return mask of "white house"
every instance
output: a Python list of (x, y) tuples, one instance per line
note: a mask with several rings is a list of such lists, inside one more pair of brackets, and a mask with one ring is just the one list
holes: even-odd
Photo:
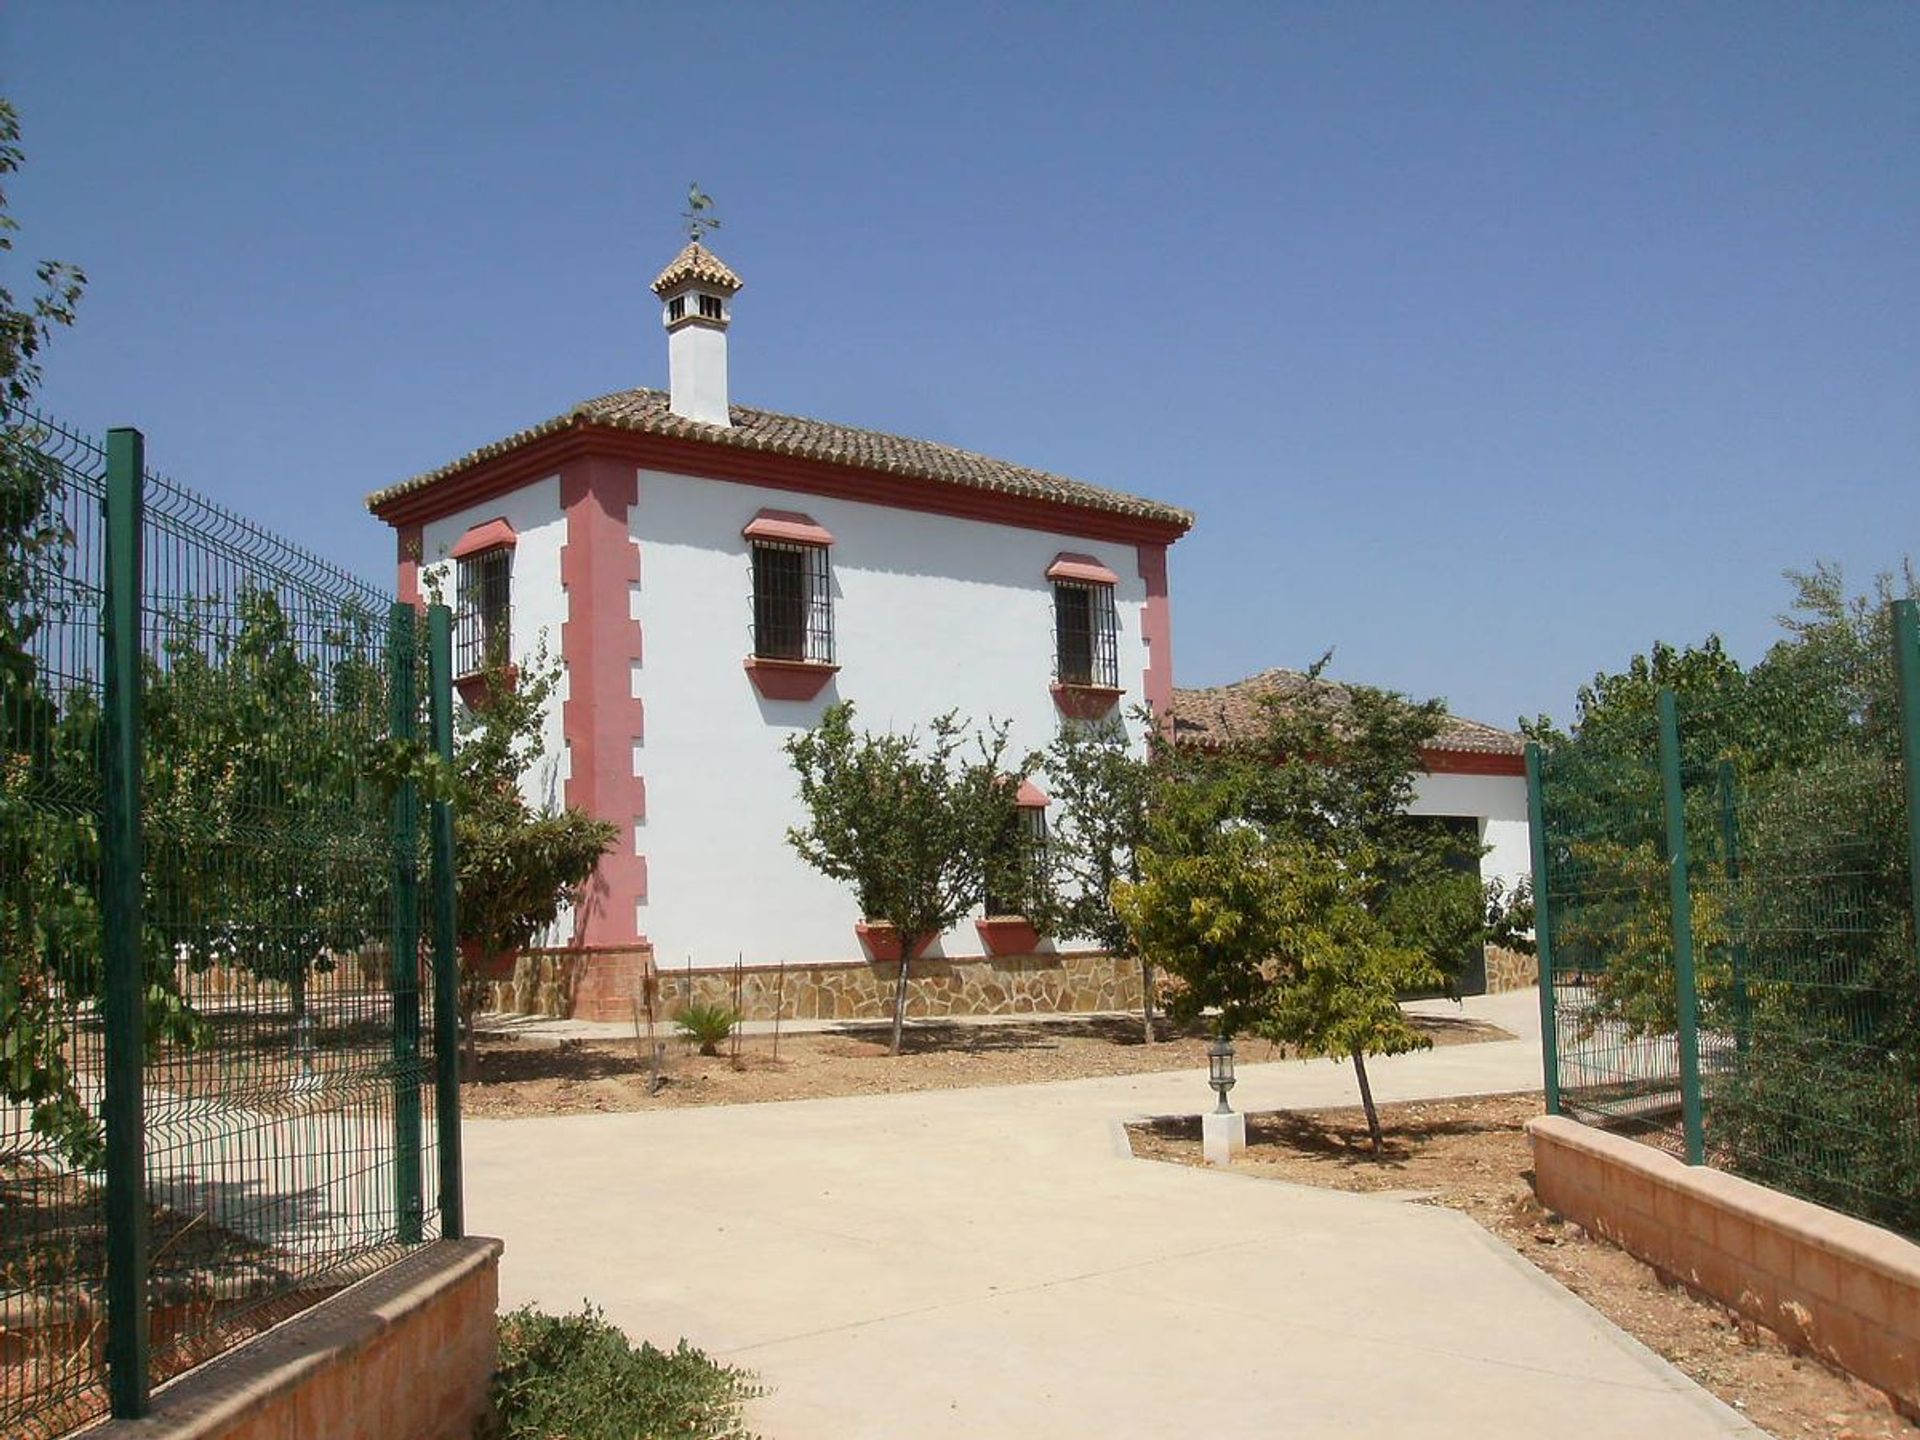
[[(573, 804), (619, 825), (620, 836), (557, 944), (573, 1013), (623, 1016), (651, 957), (668, 983), (683, 969), (755, 968), (747, 1004), (777, 982), (788, 1014), (879, 1014), (886, 983), (861, 953), (852, 896), (802, 863), (783, 836), (801, 817), (784, 741), (838, 699), (852, 700), (863, 728), (905, 728), (946, 711), (1010, 722), (1016, 747), (1044, 747), (1065, 715), (1087, 717), (1145, 704), (1164, 716), (1173, 696), (1167, 550), (1193, 523), (1185, 510), (951, 447), (734, 405), (728, 391), (727, 342), (739, 277), (696, 240), (655, 280), (667, 336), (670, 389), (610, 393), (368, 498), (369, 509), (397, 530), (401, 597), (417, 601), (430, 582), (455, 601), (458, 670), (472, 676), (495, 654), (523, 663), (543, 641), (564, 664), (563, 698), (548, 720), (549, 767), (525, 782), (537, 797)], [(989, 957), (994, 934), (969, 922), (937, 942), (916, 1011), (1132, 1004), (1092, 956)]]
[[(1509, 890), (1531, 875), (1530, 833), (1525, 774), (1525, 743), (1519, 735), (1481, 722), (1451, 716), (1422, 755), (1424, 773), (1418, 777), (1409, 813), (1456, 824), (1484, 849), (1479, 863), (1482, 880), (1498, 881)], [(1338, 682), (1311, 679), (1303, 672), (1277, 667), (1225, 686), (1174, 691), (1174, 738), (1207, 747), (1257, 736), (1267, 702), (1285, 703), (1315, 684), (1340, 692)], [(1475, 957), (1462, 977), (1461, 987), (1467, 994), (1529, 981), (1532, 975), (1522, 957), (1497, 954)], [(1489, 977), (1486, 961), (1494, 961)]]

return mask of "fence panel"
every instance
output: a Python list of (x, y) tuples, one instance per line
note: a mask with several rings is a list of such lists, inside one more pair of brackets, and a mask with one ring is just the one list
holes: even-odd
[[(1769, 663), (1677, 695), (1678, 832), (1660, 841), (1655, 769), (1659, 753), (1651, 695), (1644, 727), (1635, 716), (1546, 751), (1539, 765), (1546, 862), (1543, 921), (1552, 945), (1560, 1056), (1555, 1070), (1568, 1112), (1594, 1123), (1629, 1129), (1685, 1155), (1681, 1023), (1686, 990), (1676, 982), (1671, 897), (1661, 894), (1676, 839), (1685, 851), (1705, 1162), (1917, 1236), (1920, 1232), (1920, 965), (1916, 965), (1909, 783), (1903, 756), (1920, 707), (1905, 707), (1892, 617), (1861, 615), (1850, 630), (1831, 629), (1826, 645), (1783, 648)], [(1912, 623), (1903, 627), (1911, 674), (1920, 680)]]
[[(132, 1127), (102, 1127), (107, 989), (101, 960), (124, 930), (104, 907), (104, 756), (104, 454), (85, 440), (18, 413), (7, 418), (5, 605), (0, 662), (0, 843), (7, 849), (0, 912), (8, 1064), (0, 1150), (0, 1432), (52, 1436), (101, 1411), (137, 1412), (149, 1387), (368, 1273), (438, 1232), (442, 1205), (458, 1220), (458, 1173), (437, 1168), (433, 1149), (458, 1097), (434, 1082), (453, 1045), (427, 945), (436, 894), (451, 898), (451, 854), (430, 857), (409, 785), (396, 785), (395, 742), (411, 732), (429, 690), (422, 624), (373, 588), (169, 481), (145, 476), (139, 581), (139, 829)], [(123, 1213), (108, 1229), (103, 1162), (131, 1146), (146, 1187), (114, 1186)], [(107, 1301), (134, 1274), (139, 1311)], [(18, 1036), (39, 1047), (17, 1066)]]

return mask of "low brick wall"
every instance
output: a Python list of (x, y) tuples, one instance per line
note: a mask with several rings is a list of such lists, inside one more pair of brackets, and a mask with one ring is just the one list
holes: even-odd
[(1651, 1264), (1664, 1275), (1729, 1306), (1780, 1335), (1788, 1344), (1811, 1353), (1886, 1391), (1908, 1416), (1920, 1416), (1920, 1247), (1881, 1228), (1716, 1170), (1688, 1166), (1659, 1150), (1558, 1116), (1529, 1121), (1536, 1189), (1542, 1204)]
[(434, 1242), (155, 1392), (151, 1414), (138, 1421), (112, 1421), (85, 1432), (88, 1440), (354, 1440), (470, 1440), (486, 1411), (497, 1355), (498, 1241), (489, 1238)]

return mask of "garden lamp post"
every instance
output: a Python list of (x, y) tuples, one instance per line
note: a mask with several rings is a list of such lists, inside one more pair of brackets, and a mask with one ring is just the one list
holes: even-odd
[(1207, 1051), (1210, 1084), (1218, 1096), (1218, 1106), (1212, 1111), (1202, 1115), (1203, 1156), (1208, 1164), (1227, 1165), (1235, 1155), (1246, 1148), (1245, 1116), (1232, 1110), (1227, 1097), (1236, 1082), (1234, 1070), (1235, 1052), (1231, 1037), (1223, 1034), (1209, 1044)]
[(1235, 1051), (1232, 1039), (1223, 1035), (1210, 1043), (1207, 1050), (1209, 1069), (1209, 1083), (1218, 1095), (1218, 1105), (1214, 1113), (1223, 1114), (1232, 1113), (1227, 1096), (1236, 1083), (1234, 1070), (1235, 1060)]

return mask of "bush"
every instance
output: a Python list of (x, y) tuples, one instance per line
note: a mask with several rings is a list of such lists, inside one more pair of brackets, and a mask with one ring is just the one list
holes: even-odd
[(719, 1003), (692, 1002), (688, 1004), (675, 1021), (676, 1026), (683, 1035), (696, 1042), (702, 1055), (717, 1056), (719, 1044), (730, 1036), (740, 1017), (732, 1007)]
[(735, 1440), (755, 1440), (740, 1418), (742, 1403), (764, 1393), (748, 1373), (716, 1363), (683, 1339), (671, 1354), (644, 1343), (637, 1348), (591, 1304), (581, 1314), (556, 1317), (525, 1306), (500, 1318), (500, 1357), (493, 1383), (492, 1435), (499, 1440)]

